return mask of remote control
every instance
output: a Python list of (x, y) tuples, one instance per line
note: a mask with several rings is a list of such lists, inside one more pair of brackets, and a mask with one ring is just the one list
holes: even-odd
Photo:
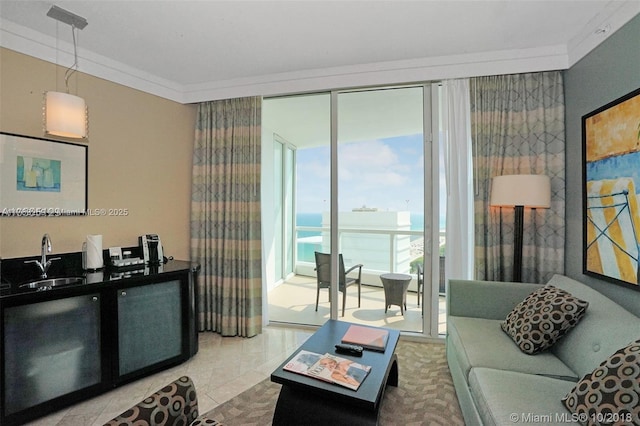
[(363, 347), (361, 346), (349, 344), (336, 344), (335, 347), (337, 353), (347, 354), (355, 356), (362, 356), (363, 351)]

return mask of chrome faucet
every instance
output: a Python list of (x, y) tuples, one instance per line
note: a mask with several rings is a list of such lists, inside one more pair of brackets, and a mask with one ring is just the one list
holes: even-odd
[(59, 257), (47, 259), (47, 253), (52, 253), (52, 246), (50, 238), (48, 233), (45, 233), (42, 238), (41, 247), (41, 261), (35, 260), (25, 261), (25, 263), (34, 263), (40, 268), (41, 274), (41, 278), (47, 278), (47, 274), (48, 270), (51, 265), (52, 261), (61, 259)]

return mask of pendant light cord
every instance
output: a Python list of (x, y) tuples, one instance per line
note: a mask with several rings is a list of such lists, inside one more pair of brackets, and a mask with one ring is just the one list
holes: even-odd
[(74, 52), (74, 63), (66, 70), (65, 75), (65, 80), (66, 92), (69, 93), (69, 84), (68, 79), (77, 71), (78, 65), (78, 58), (77, 51), (76, 36), (75, 32), (76, 28), (75, 25), (71, 25), (73, 42)]

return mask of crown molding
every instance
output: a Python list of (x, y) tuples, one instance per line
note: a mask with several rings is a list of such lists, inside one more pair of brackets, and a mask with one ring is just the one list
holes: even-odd
[[(94, 53), (78, 46), (78, 71), (177, 102), (184, 103), (183, 95), (184, 89), (181, 85)], [(74, 63), (73, 45), (66, 42), (0, 18), (0, 46), (27, 55), (62, 66), (70, 65)]]
[[(566, 46), (560, 45), (526, 49), (498, 51), (366, 64), (291, 72), (186, 85), (167, 80), (81, 48), (78, 49), (79, 71), (94, 76), (180, 103), (188, 103), (247, 96), (265, 96), (387, 84), (397, 84), (479, 76), (567, 69), (587, 54), (607, 37), (621, 27), (640, 11), (640, 2), (635, 1), (611, 2), (603, 12), (595, 18)], [(73, 45), (3, 19), (0, 22), (0, 46), (62, 66), (73, 63)], [(609, 30), (604, 34), (596, 34), (596, 30), (608, 25)]]
[(191, 102), (257, 95), (268, 96), (344, 88), (432, 81), (479, 76), (567, 69), (568, 65), (567, 53), (565, 46), (549, 46), (541, 48), (499, 51), (408, 60), (365, 64), (345, 67), (338, 67), (268, 75), (258, 77), (228, 80), (196, 85), (187, 85), (184, 95), (186, 101)]
[(574, 65), (609, 37), (637, 15), (640, 14), (640, 1), (634, 0), (626, 1), (612, 1), (608, 3), (601, 13), (595, 17), (572, 39), (567, 43), (568, 59), (568, 66), (570, 67)]

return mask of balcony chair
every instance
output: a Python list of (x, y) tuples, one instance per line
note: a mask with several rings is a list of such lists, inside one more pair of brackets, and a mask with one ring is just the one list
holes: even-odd
[(421, 300), (421, 294), (423, 291), (424, 277), (424, 273), (423, 266), (421, 263), (417, 263), (419, 264), (416, 264), (417, 272), (417, 302), (418, 306), (420, 306)]
[[(363, 264), (357, 264), (345, 271), (344, 263), (342, 253), (339, 256), (339, 285), (338, 290), (343, 293), (342, 308), (342, 315), (344, 317), (346, 301), (346, 289), (353, 284), (357, 284), (358, 288), (358, 308), (360, 308), (361, 302), (361, 275)], [(317, 289), (316, 306), (315, 310), (317, 313), (318, 307), (320, 290), (325, 288), (329, 289), (331, 285), (331, 258), (330, 254), (315, 252), (315, 256), (316, 266), (315, 270), (317, 275)], [(348, 277), (347, 275), (358, 268), (358, 274), (357, 278)], [(329, 290), (329, 299), (332, 293)]]
[[(417, 272), (417, 288), (418, 306), (420, 306), (421, 301), (422, 297), (421, 296), (424, 290), (423, 288), (424, 282), (424, 272), (422, 264), (416, 264)], [(445, 257), (440, 255), (439, 260), (439, 294), (441, 295), (445, 294), (446, 290), (445, 279)]]

